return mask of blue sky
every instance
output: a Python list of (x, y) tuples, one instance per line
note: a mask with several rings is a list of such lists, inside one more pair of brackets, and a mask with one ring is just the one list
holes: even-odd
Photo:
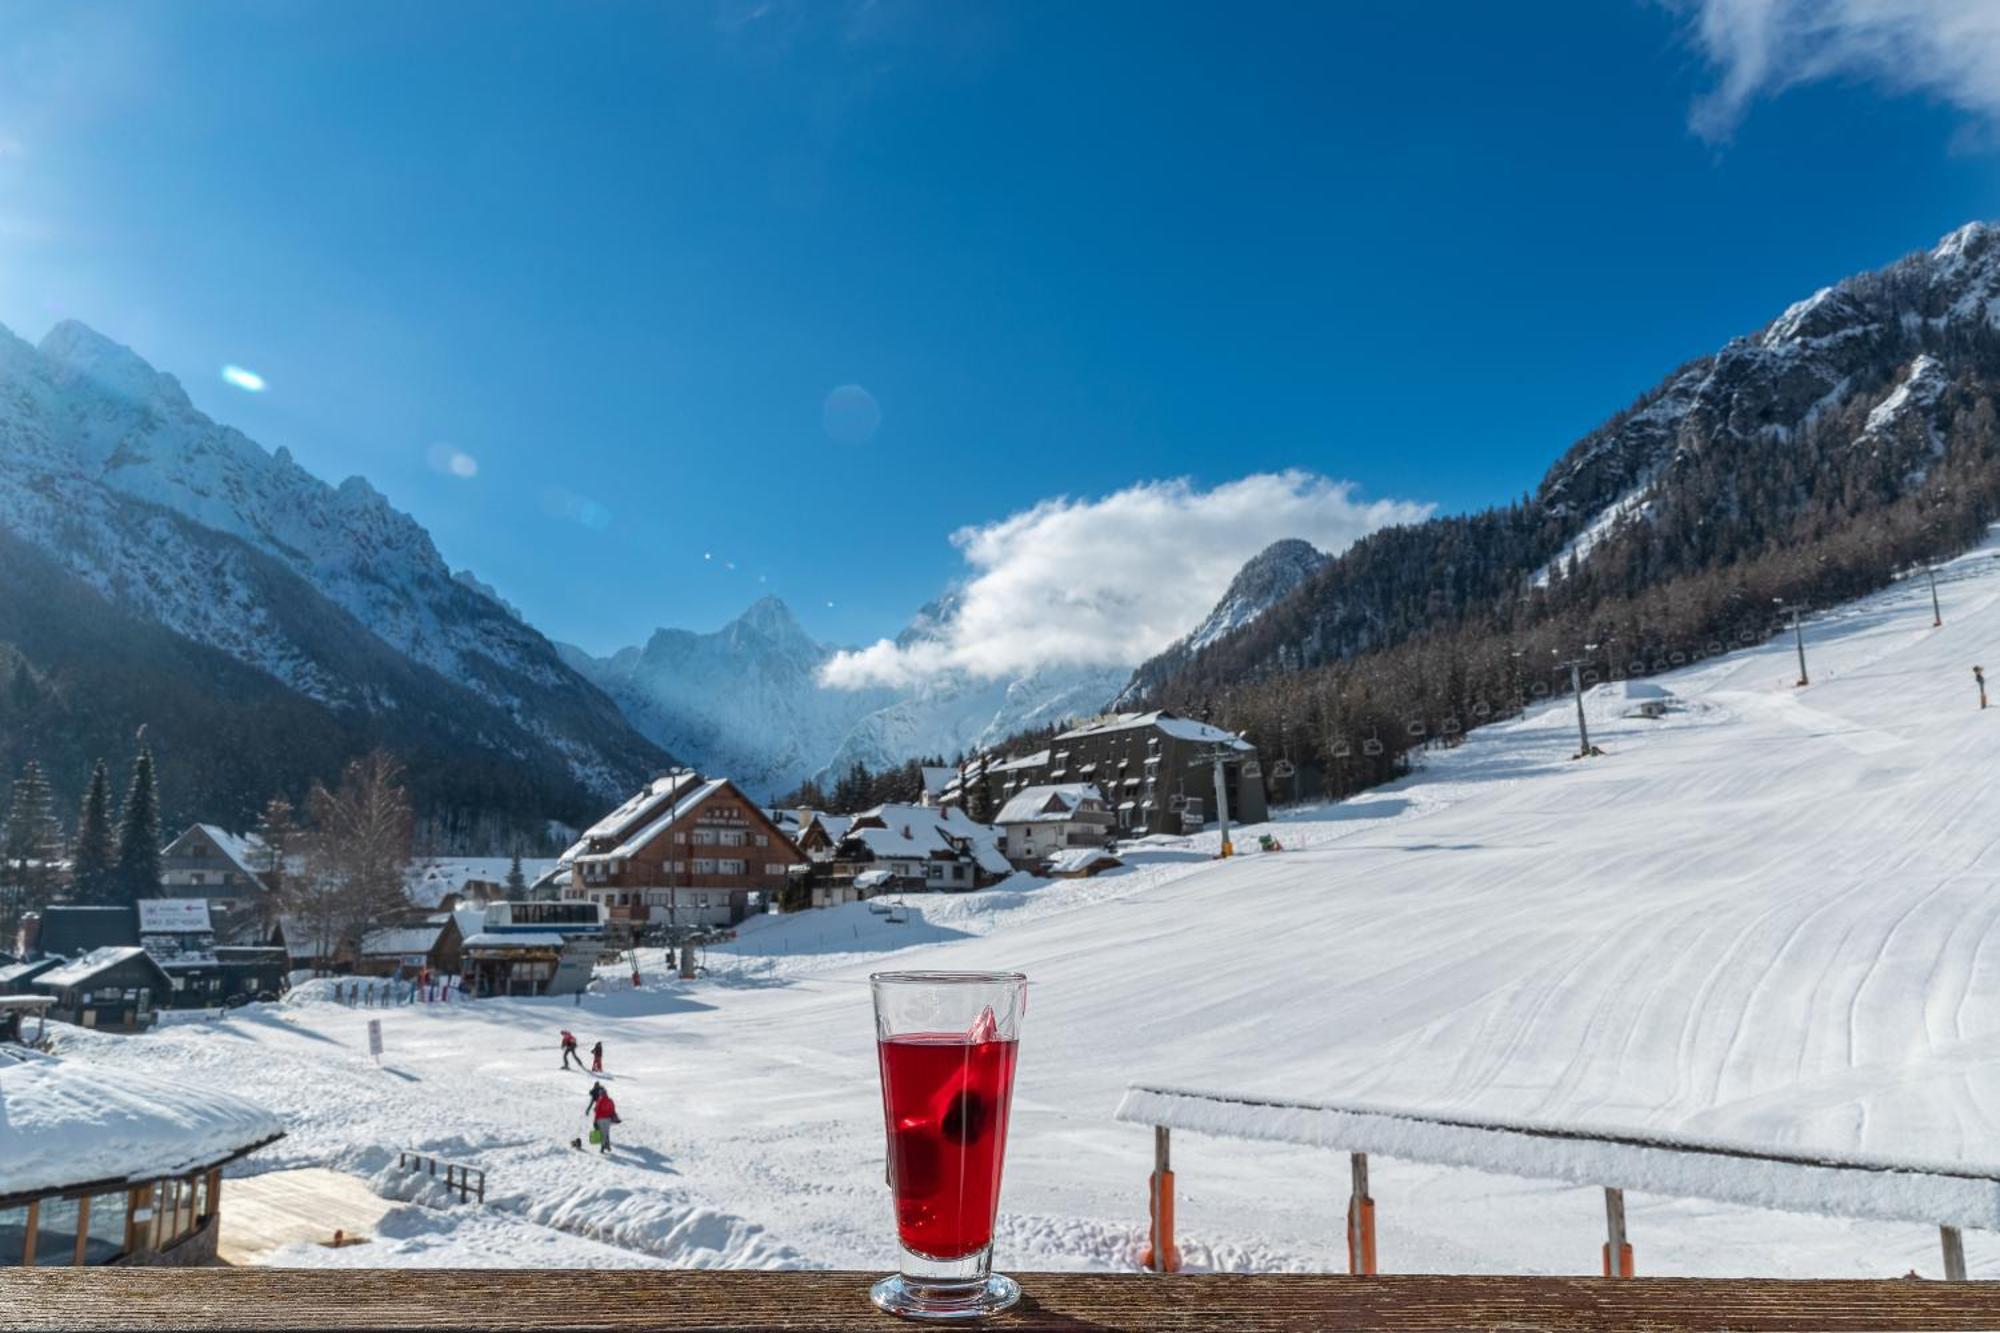
[[(551, 635), (607, 651), (664, 624), (713, 628), (765, 591), (783, 595), (816, 635), (850, 643), (888, 634), (953, 578), (1008, 573), (1051, 496), (1089, 505), (1139, 483), (1187, 479), (1120, 539), (1169, 550), (1215, 486), (1291, 468), (1290, 504), (1233, 509), (1187, 597), (1212, 599), (1215, 573), (1292, 521), (1366, 524), (1369, 500), (1474, 508), (1527, 491), (1566, 444), (1687, 359), (1759, 325), (1817, 286), (1923, 246), (1967, 219), (2000, 215), (1994, 90), (1977, 67), (1912, 74), (1926, 49), (1962, 49), (1972, 3), (1887, 0), (1847, 32), (1769, 27), (1794, 0), (1393, 5), (921, 4), (424, 5), (214, 2), (186, 5), (9, 6), (0, 33), (0, 322), (33, 339), (61, 316), (79, 317), (182, 377), (201, 406), (332, 480), (362, 472)], [(226, 363), (261, 374), (260, 395), (223, 381)], [(1320, 478), (1353, 483), (1336, 516)]]

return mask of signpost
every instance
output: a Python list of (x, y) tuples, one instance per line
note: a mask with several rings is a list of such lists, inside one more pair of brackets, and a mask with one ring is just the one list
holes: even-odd
[(368, 1041), (370, 1053), (379, 1067), (383, 1049), (381, 1020), (377, 1018), (368, 1020)]

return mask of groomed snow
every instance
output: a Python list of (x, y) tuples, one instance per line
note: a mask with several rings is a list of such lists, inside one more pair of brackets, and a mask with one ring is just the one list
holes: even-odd
[[(1813, 686), (1798, 691), (1790, 636), (1654, 678), (1676, 704), (1662, 719), (1635, 718), (1628, 691), (1595, 691), (1585, 702), (1602, 758), (1577, 762), (1572, 700), (1473, 733), (1403, 782), (1237, 832), (1239, 849), (1272, 831), (1286, 848), (1214, 862), (1215, 834), (1122, 843), (1122, 870), (1052, 883), (1017, 875), (979, 894), (908, 896), (906, 923), (856, 905), (749, 921), (690, 984), (666, 981), (659, 951), (640, 951), (641, 987), (613, 967), (584, 1000), (504, 1000), (371, 1011), (330, 1004), (260, 1005), (130, 1038), (55, 1026), (64, 1048), (128, 1068), (239, 1090), (280, 1112), (290, 1133), (243, 1168), (322, 1163), (374, 1178), (406, 1146), (488, 1169), (489, 1205), (427, 1211), (378, 1253), (294, 1254), (286, 1262), (469, 1263), (486, 1244), (542, 1262), (598, 1263), (609, 1245), (640, 1262), (886, 1266), (893, 1261), (867, 974), (883, 968), (1021, 969), (1032, 978), (998, 1243), (1003, 1267), (1131, 1267), (1143, 1232), (1151, 1134), (1114, 1116), (1130, 1083), (1513, 1120), (1943, 1165), (1989, 1161), (2000, 1127), (2000, 712), (1978, 712), (1970, 665), (2000, 657), (2000, 564), (1989, 550), (1953, 562), (1938, 576), (1946, 626), (1934, 631), (1923, 579), (1806, 623)], [(1605, 1224), (1595, 1188), (1415, 1162), (1382, 1153), (1371, 1170), (1385, 1271), (1596, 1272)], [(1182, 1244), (1191, 1266), (1340, 1270), (1347, 1163), (1338, 1151), (1180, 1132), (1174, 1140)], [(1936, 1231), (1927, 1225), (1777, 1212), (1636, 1191), (1626, 1197), (1630, 1231), (1646, 1274), (1884, 1276), (1938, 1272)], [(590, 1076), (561, 1070), (556, 1033), (602, 1042), (623, 1121), (611, 1158), (573, 1152)], [(1971, 1275), (2000, 1278), (2000, 1234), (1967, 1232)], [(379, 1070), (366, 1055), (368, 1019), (380, 1018), (388, 1047)]]

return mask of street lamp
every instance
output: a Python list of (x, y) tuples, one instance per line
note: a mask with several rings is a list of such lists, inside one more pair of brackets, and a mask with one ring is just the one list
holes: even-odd
[(1941, 611), (1935, 578), (1935, 568), (1927, 563), (1925, 567), (1934, 613), (1934, 627), (1942, 627)]

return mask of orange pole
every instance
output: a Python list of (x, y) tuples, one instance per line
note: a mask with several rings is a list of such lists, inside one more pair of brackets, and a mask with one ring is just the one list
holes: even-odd
[(1174, 1179), (1170, 1158), (1169, 1130), (1164, 1126), (1155, 1126), (1155, 1146), (1156, 1166), (1149, 1183), (1149, 1210), (1150, 1228), (1149, 1243), (1141, 1255), (1143, 1267), (1153, 1272), (1170, 1273), (1179, 1271), (1181, 1262), (1174, 1238)]
[(1351, 1158), (1353, 1188), (1347, 1214), (1347, 1233), (1350, 1275), (1373, 1275), (1378, 1272), (1376, 1250), (1375, 1205), (1369, 1194), (1366, 1153), (1352, 1153)]

